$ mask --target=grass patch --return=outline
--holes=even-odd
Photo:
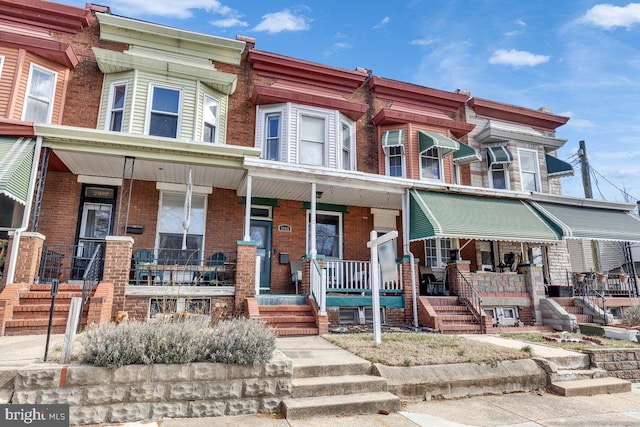
[[[624,340],[620,340],[601,337],[596,338],[603,344],[599,345],[589,341],[579,342],[559,342],[546,340],[543,336],[560,336],[561,332],[528,332],[510,333],[500,333],[501,337],[538,344],[542,344],[563,349],[580,351],[581,350],[599,348],[603,349],[608,348],[640,348],[640,343]],[[581,340],[589,336],[578,333],[572,333],[570,337]]]
[[[486,363],[494,365],[501,361],[508,360],[524,359],[530,357],[527,353],[520,350],[500,347],[494,345],[468,340],[460,336],[422,333],[386,333],[382,335],[382,342],[380,346],[373,346],[373,333],[358,333],[356,334],[328,334],[323,336],[328,341],[358,356],[375,363],[379,363],[390,366],[415,366],[460,363]]]

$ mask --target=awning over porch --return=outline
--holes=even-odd
[[[435,238],[467,238],[483,240],[509,241],[535,243],[557,243],[561,239],[552,227],[535,211],[523,201],[516,199],[485,197],[463,194],[456,194],[415,190],[411,191],[410,211],[410,240],[414,241]]]
[[[618,241],[640,241],[640,220],[634,215],[627,211],[590,207],[574,206],[543,202],[529,202],[543,216],[558,226],[565,238]]]
[[[34,153],[35,141],[30,138],[16,138],[2,136],[0,139],[0,193],[12,199],[21,204],[26,205],[27,200]]]
[[[420,153],[422,153],[433,147],[439,148],[442,156],[455,151],[459,150],[460,146],[459,142],[440,133],[421,130],[418,131],[419,147]]]

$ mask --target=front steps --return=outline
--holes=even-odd
[[[575,396],[589,396],[597,394],[604,394],[625,393],[631,391],[631,382],[622,379],[611,377],[602,377],[604,378],[584,379],[568,381],[561,381],[553,382],[550,387],[550,391],[555,394],[568,397]]]
[[[369,375],[372,365],[368,362],[348,362],[339,364],[321,365],[306,364],[301,366],[294,364],[291,397],[284,399],[282,405],[282,412],[287,419],[329,415],[375,413],[382,411],[394,412],[399,410],[400,404],[399,398],[387,391],[387,381],[381,377]]]
[[[294,295],[266,295],[258,297],[258,307],[260,319],[275,329],[279,337],[291,336],[319,335],[319,329],[316,323],[316,319],[312,307],[307,304],[306,297]]]
[[[576,316],[576,320],[578,324],[585,323],[593,323],[594,321],[593,316],[583,312],[583,307],[579,305],[575,305],[575,298],[571,297],[554,297],[549,299],[551,299],[559,304],[567,313],[572,314]]]
[[[458,298],[454,297],[429,297],[427,298],[432,307],[441,321],[439,329],[443,334],[481,334],[481,325],[478,323],[473,315],[465,305],[460,305]]]

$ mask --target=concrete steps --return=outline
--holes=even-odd
[[[606,370],[602,369],[597,369],[560,369],[555,372],[548,374],[551,382],[569,381],[589,379],[602,378],[607,376]]]
[[[382,392],[387,391],[387,382],[384,378],[367,375],[343,375],[339,376],[314,377],[304,378],[300,378],[292,380],[292,398],[327,396],[361,393],[364,389],[370,392]]]
[[[311,306],[306,304],[302,305],[294,304],[275,304],[273,305],[259,305],[258,308],[261,319],[274,328],[279,336],[289,336],[318,335],[319,330],[316,324],[315,316]]]
[[[283,413],[286,418],[301,418],[326,415],[376,413],[380,411],[396,412],[399,408],[399,398],[392,394],[387,392],[372,392],[333,396],[323,396],[294,399],[288,399],[283,402]]]
[[[571,297],[553,297],[552,300],[553,300],[563,307],[563,308],[567,313],[575,315],[578,323],[593,323],[593,316],[583,312],[583,307],[575,304],[575,299]]]
[[[604,394],[625,393],[631,391],[631,382],[613,377],[602,377],[604,378],[583,379],[567,381],[558,381],[552,382],[549,388],[551,392],[558,395],[570,397],[573,396],[589,396],[599,394]]]

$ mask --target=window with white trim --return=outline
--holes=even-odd
[[[51,119],[54,95],[57,76],[57,73],[35,64],[31,64],[23,113],[22,120],[37,123],[50,123]]]
[[[326,122],[324,118],[320,117],[305,115],[300,115],[300,138],[299,151],[300,149],[299,159],[300,163],[312,165],[325,166],[326,128]]]
[[[425,266],[435,268],[442,268],[446,267],[449,261],[452,247],[452,243],[451,239],[431,239],[425,240]]]
[[[341,122],[341,139],[342,143],[341,147],[342,157],[341,156],[342,164],[342,169],[347,170],[352,170],[352,136],[351,138],[352,127],[345,122]]]
[[[268,160],[272,160],[276,161],[280,160],[281,127],[281,113],[277,112],[278,113],[270,113],[265,115],[265,143],[263,149],[263,157]]]
[[[151,135],[172,138],[176,138],[178,134],[180,110],[181,90],[170,88],[152,85],[150,90],[151,94],[151,100],[149,112],[148,129],[148,134]]]
[[[342,223],[342,213],[322,211],[316,211],[316,247],[318,255],[323,255],[328,258],[341,259],[342,257],[343,236]],[[310,239],[311,233],[311,212],[307,210],[307,253],[310,253],[311,245]]]
[[[519,148],[518,150],[519,156],[521,180],[521,186],[523,191],[540,191],[541,186],[540,181],[540,175],[538,161],[538,153],[534,150]]]
[[[203,111],[203,121],[202,142],[214,143],[217,142],[218,132],[217,133],[218,126],[219,102],[212,97],[204,94]]]
[[[442,172],[443,168],[442,161],[438,147],[432,147],[427,150],[421,153],[420,157],[421,161],[421,179],[431,179],[442,180]]]
[[[489,179],[491,188],[500,189],[509,189],[509,183],[508,164],[502,163],[492,164],[489,168]]]
[[[115,83],[111,85],[109,100],[108,125],[108,130],[117,132],[121,132],[124,119],[124,114],[126,95],[127,87],[126,83]]]
[[[404,156],[404,150],[403,146],[392,146],[386,148],[386,171],[388,176],[397,177],[405,177],[404,169],[405,171],[404,163],[405,165]]]
[[[185,193],[162,192],[159,209],[157,231],[157,243],[159,263],[166,264],[196,265],[201,263],[203,256],[204,233],[205,229],[206,195],[192,195],[190,221],[186,241],[187,250],[182,250],[183,234],[184,234],[183,221],[185,201]]]

